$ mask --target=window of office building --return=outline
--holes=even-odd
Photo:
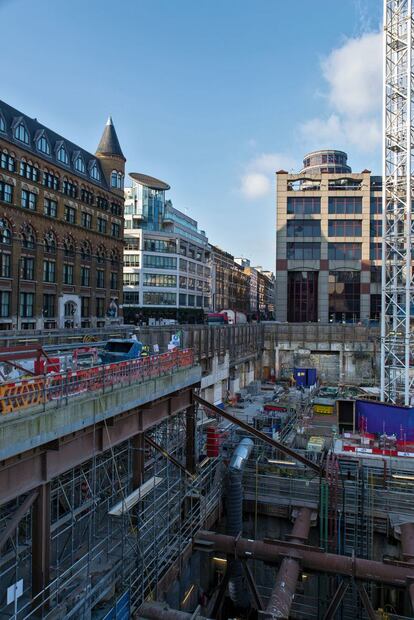
[[[349,214],[354,215],[362,213],[362,196],[350,196],[348,197],[329,197],[328,208],[328,214]]]
[[[85,266],[81,266],[81,285],[85,287],[89,287],[90,285],[90,268]]]
[[[144,260],[143,268],[154,268],[175,270],[177,267],[177,259],[174,257],[159,256],[149,255],[144,255]]]
[[[20,293],[20,317],[25,318],[32,318],[34,315],[34,293]]]
[[[74,278],[73,276],[74,272],[74,268],[72,264],[67,264],[66,262],[63,266],[63,278],[64,284],[71,285],[73,285]]]
[[[111,272],[110,277],[110,288],[114,290],[117,290],[118,288],[118,273],[116,272]]]
[[[94,194],[84,188],[82,188],[81,191],[81,201],[89,205],[93,205],[94,203]]]
[[[371,242],[370,245],[370,260],[381,260],[382,254],[382,243],[380,242]]]
[[[124,266],[126,266],[139,267],[140,263],[140,258],[139,254],[128,254],[124,255]]]
[[[11,293],[8,291],[0,291],[0,316],[1,318],[5,318],[9,317],[10,313],[10,303]]]
[[[125,250],[139,250],[139,238],[137,237],[126,237],[124,238],[125,246]]]
[[[287,213],[290,214],[300,215],[313,214],[320,214],[320,197],[288,197],[287,202]]]
[[[381,316],[381,294],[371,294],[370,297],[370,319],[374,321],[379,321]]]
[[[81,297],[81,316],[82,318],[86,318],[90,316],[90,297]]]
[[[187,295],[182,293],[180,293],[179,296],[179,305],[182,306],[186,306],[187,304]]]
[[[188,265],[188,269],[190,273],[196,273],[196,264],[192,262],[189,262]]]
[[[124,273],[123,276],[123,284],[126,286],[138,286],[139,284],[139,273]]]
[[[35,165],[30,164],[23,160],[21,160],[20,163],[20,175],[32,181],[37,182],[39,177],[39,171],[38,167],[34,166]]]
[[[103,318],[105,315],[105,298],[96,297],[96,314],[97,318]]]
[[[102,197],[103,196],[97,196],[96,201],[97,207],[102,209],[106,211],[109,209],[109,203],[107,199]]]
[[[0,168],[4,169],[10,172],[14,172],[15,170],[15,161],[14,157],[11,156],[4,152],[3,151],[0,155]]]
[[[97,229],[99,233],[106,234],[107,230],[107,220],[99,217],[97,219]]]
[[[202,307],[203,305],[203,300],[202,296],[198,296],[197,294],[196,299],[196,306],[198,307]]]
[[[82,212],[81,215],[81,224],[83,228],[90,229],[92,228],[92,216],[90,213]]]
[[[317,321],[318,315],[318,272],[314,271],[290,271],[288,274],[288,322],[312,322]]]
[[[55,317],[56,297],[55,295],[51,294],[44,294],[43,297],[43,314],[44,318],[46,318]]]
[[[112,223],[111,226],[111,233],[112,237],[117,238],[121,237],[120,236],[120,232],[121,228],[120,229],[120,224],[116,223]]]
[[[381,214],[382,212],[382,196],[374,196],[376,197],[371,197],[370,204],[370,213],[373,214]]]
[[[1,200],[8,203],[12,203],[13,199],[13,186],[10,184],[0,181],[0,200]]]
[[[175,275],[159,274],[144,273],[143,276],[144,277],[143,284],[144,286],[159,287],[177,287],[177,278]]]
[[[179,267],[180,271],[182,271],[187,272],[188,266],[188,262],[185,260],[181,258],[179,260]]]
[[[195,303],[195,296],[191,294],[189,294],[188,297],[188,306],[193,307],[194,307]]]
[[[64,146],[62,145],[61,145],[58,150],[57,153],[57,158],[60,162],[66,164],[66,166],[69,162],[69,160],[67,152]]]
[[[333,237],[360,237],[362,234],[362,220],[341,220],[328,220],[328,236]]]
[[[131,291],[125,291],[123,295],[123,301],[124,305],[139,305],[139,292]]]
[[[77,186],[73,183],[67,180],[64,180],[63,185],[63,193],[68,196],[75,198],[77,197]]]
[[[76,222],[76,209],[72,207],[68,206],[65,206],[65,221],[71,224],[75,224]]]
[[[360,272],[350,271],[329,271],[329,316],[331,321],[338,322],[344,321],[355,322],[360,320]]]
[[[45,172],[43,174],[43,185],[48,188],[57,191],[59,188],[59,177],[51,173]],[[67,194],[69,193],[65,190],[65,184],[64,186],[64,193]],[[76,197],[75,195],[72,197]],[[73,194],[68,194],[71,195]]]
[[[143,301],[144,305],[176,305],[177,297],[175,293],[157,292],[144,292],[143,297]]]
[[[370,225],[370,236],[373,237],[382,237],[382,220],[371,220]]]
[[[43,262],[43,280],[44,282],[53,283],[56,281],[56,265],[55,261],[45,260]]]
[[[195,279],[193,278],[188,278],[188,288],[191,290],[195,290]]]
[[[171,241],[159,239],[145,238],[144,241],[144,250],[153,252],[176,253],[176,245],[175,241]]]
[[[180,276],[179,279],[179,284],[180,288],[182,288],[186,289],[187,287],[187,278],[184,276]]]
[[[50,200],[52,199],[45,198],[44,201],[44,215],[49,216],[47,217],[52,217],[56,218],[57,216],[57,202],[54,200]]]
[[[361,260],[361,243],[328,243],[328,259],[333,260]]]
[[[14,132],[14,137],[18,140],[28,145],[30,141],[29,134],[26,128],[23,123],[20,123],[15,127]]]
[[[36,210],[37,196],[35,193],[26,190],[22,190],[21,193],[21,206],[24,208],[31,210]]]
[[[287,237],[321,237],[321,226],[319,220],[298,220],[287,220]]]
[[[320,259],[320,243],[308,242],[287,242],[287,259],[292,260],[316,260]]]
[[[104,270],[102,270],[98,269],[96,272],[96,286],[99,288],[104,288],[105,284],[105,274]]]
[[[32,257],[23,256],[21,259],[21,278],[25,280],[34,280],[34,258]]]
[[[11,274],[11,254],[6,252],[0,252],[0,277],[5,278],[10,278]]]

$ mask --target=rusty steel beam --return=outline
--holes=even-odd
[[[414,578],[414,565],[412,571],[405,565],[390,564],[383,562],[339,555],[325,552],[318,548],[284,541],[274,541],[274,543],[237,538],[204,530],[200,530],[194,539],[203,543],[209,542],[214,545],[214,551],[224,553],[241,559],[245,558],[256,559],[271,563],[278,562],[286,557],[291,557],[300,561],[304,569],[312,571],[344,576],[366,581],[386,584],[398,587],[406,587],[408,581]]]
[[[74,467],[134,436],[147,430],[166,420],[172,416],[185,411],[191,404],[191,387],[179,392],[173,393],[168,397],[152,403],[150,407],[133,409],[127,412],[114,416],[112,425],[104,421],[81,430],[59,439],[53,450],[49,450],[49,443],[2,461],[0,468],[0,505],[32,490]]]
[[[275,440],[241,420],[210,403],[194,393],[194,400],[208,409],[217,415],[222,417],[241,428],[248,433],[254,436],[292,458],[300,462],[307,467],[311,469],[319,475],[322,475],[323,471],[317,464],[298,453],[294,450]]]
[[[230,577],[230,572],[227,567],[226,571],[220,583],[219,588],[217,595],[211,614],[213,618],[217,618],[223,603],[227,587]]]
[[[356,583],[357,589],[361,599],[366,612],[370,620],[378,620],[378,617],[374,609],[367,593],[363,584],[357,581]]]
[[[324,616],[323,620],[333,620],[337,611],[350,584],[350,580],[342,580],[337,589],[334,595]]]
[[[179,461],[161,446],[154,441],[151,437],[145,435],[145,442],[147,443],[175,465],[190,478],[193,479],[194,475],[187,470]]]
[[[269,599],[265,614],[265,618],[272,620],[280,618],[287,619],[290,617],[290,610],[293,600],[301,570],[301,565],[298,559],[285,557],[282,561],[276,579],[275,584]],[[302,507],[299,512],[289,537],[290,542],[298,544],[304,543],[308,537],[311,525],[312,510],[306,507]]]
[[[8,540],[13,534],[18,526],[21,520],[24,516],[29,510],[37,498],[38,496],[38,490],[36,489],[26,497],[22,504],[18,507],[16,511],[2,533],[0,539],[0,553]]]
[[[403,557],[404,561],[405,561],[414,567],[414,523],[407,522],[400,525],[401,535],[401,545]],[[408,590],[411,603],[414,612],[414,580],[409,585]]]
[[[263,603],[261,597],[259,593],[253,576],[246,560],[242,561],[242,566],[245,573],[246,579],[253,598],[256,609],[259,611],[263,610]]]

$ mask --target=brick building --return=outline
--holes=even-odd
[[[304,159],[304,166],[300,173],[292,174],[282,171],[277,172],[276,317],[278,321],[303,322],[366,322],[379,320],[381,303],[382,177],[372,176],[369,170],[353,173],[347,162],[346,152],[332,150],[322,150],[308,154]]]
[[[50,328],[102,326],[111,321],[119,321],[118,309],[122,299],[123,212],[123,185],[125,161],[111,118],[107,123],[95,156],[0,100],[0,329],[23,328]]]

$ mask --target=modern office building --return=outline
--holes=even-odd
[[[282,170],[277,173],[276,222],[276,318],[280,321],[301,322],[328,321],[365,322],[379,319],[381,300],[381,177],[372,176],[368,169],[354,174],[347,163],[347,153],[335,150],[322,150],[305,155],[303,169],[297,174],[289,174]]]
[[[249,316],[250,310],[250,281],[249,276],[241,265],[237,263],[233,255],[223,250],[217,246],[211,245],[212,300],[212,309],[216,312],[229,309],[235,311],[242,312]]]
[[[203,321],[205,311],[209,310],[211,297],[210,284],[211,274],[209,265],[210,253],[207,236],[199,229],[196,221],[173,207],[171,201],[165,199],[165,192],[170,189],[169,185],[153,177],[137,173],[131,173],[132,186],[125,189],[125,216],[124,287],[124,313],[125,321],[133,323],[153,319],[174,319],[184,322],[194,322]]]
[[[111,118],[107,123],[95,156],[4,102],[0,101],[0,329],[23,328],[41,328],[104,326],[107,322],[119,320],[118,311],[122,301],[123,204],[123,184],[125,160]]]

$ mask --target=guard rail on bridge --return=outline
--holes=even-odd
[[[0,413],[5,414],[10,414],[42,404],[44,409],[48,403],[53,403],[57,407],[67,403],[68,399],[89,392],[112,390],[116,387],[125,386],[170,374],[179,369],[192,367],[194,363],[194,355],[192,349],[179,349],[172,351],[147,357],[103,365],[76,371],[69,371],[0,384]]]

